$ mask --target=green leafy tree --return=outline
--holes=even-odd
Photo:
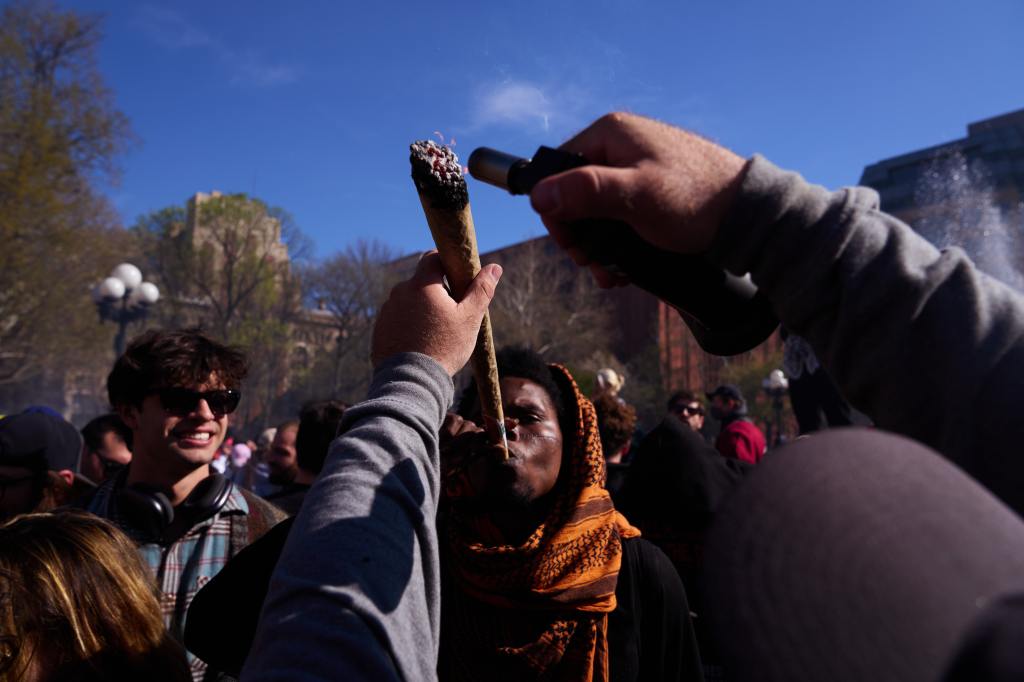
[[[247,323],[273,309],[280,311],[280,297],[290,291],[294,297],[296,290],[290,286],[292,260],[305,258],[309,243],[283,210],[269,207],[262,201],[243,194],[215,195],[198,195],[186,206],[168,206],[140,218],[134,227],[152,269],[168,294],[167,321],[173,324],[187,321],[198,316],[207,327],[225,339],[232,341]]]
[[[14,2],[0,10],[0,245],[0,384],[33,384],[38,391],[68,368],[107,364],[110,331],[98,325],[89,298],[89,287],[130,250],[113,213],[95,189],[98,182],[116,179],[115,159],[131,137],[126,117],[114,107],[112,94],[104,84],[95,64],[95,50],[100,38],[99,20],[42,3]]]

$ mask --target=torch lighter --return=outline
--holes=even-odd
[[[728,272],[701,256],[675,253],[659,249],[643,239],[625,222],[593,219],[571,225],[579,247],[591,261],[598,263],[611,273],[624,275],[631,282],[676,308],[702,348],[715,355],[734,355],[750,350],[768,338],[778,325],[778,321],[768,302],[748,277],[740,277]],[[590,163],[582,156],[542,145],[531,160],[484,147],[474,150],[468,160],[469,173],[476,179],[507,190],[512,194],[528,194],[540,179]]]

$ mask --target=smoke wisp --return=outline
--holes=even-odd
[[[955,246],[962,248],[985,273],[1019,290],[1024,289],[1024,202],[1011,207],[999,206],[990,172],[980,160],[968,160],[962,152],[956,151],[936,158],[928,165],[915,187],[915,204],[922,209],[922,217],[915,221],[914,228],[940,249]]]

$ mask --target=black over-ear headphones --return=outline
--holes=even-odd
[[[141,533],[147,541],[168,544],[172,543],[197,524],[209,518],[221,510],[227,501],[233,485],[230,480],[218,473],[213,473],[197,484],[190,494],[176,508],[172,505],[166,491],[154,486],[139,484],[120,486],[116,494],[118,512],[126,519],[133,529]],[[168,530],[176,520],[183,521],[174,537],[168,535]]]

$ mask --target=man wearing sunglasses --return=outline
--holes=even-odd
[[[165,621],[172,635],[182,638],[187,608],[198,589],[217,573],[231,557],[285,516],[279,510],[212,471],[210,465],[227,433],[230,414],[236,410],[249,364],[241,350],[223,345],[195,329],[175,331],[148,331],[132,341],[107,378],[110,404],[131,430],[133,453],[130,465],[100,486],[85,508],[98,515],[110,519],[138,543],[142,556],[152,570],[161,590]],[[195,680],[204,678],[206,665],[189,653],[189,660]]]
[[[93,482],[99,484],[118,473],[131,459],[131,431],[118,415],[112,413],[100,415],[91,420],[81,431],[84,442],[81,461],[81,474]]]
[[[668,400],[668,412],[676,416],[696,432],[702,434],[705,418],[705,411],[699,399],[693,392],[684,389],[675,392]]]

